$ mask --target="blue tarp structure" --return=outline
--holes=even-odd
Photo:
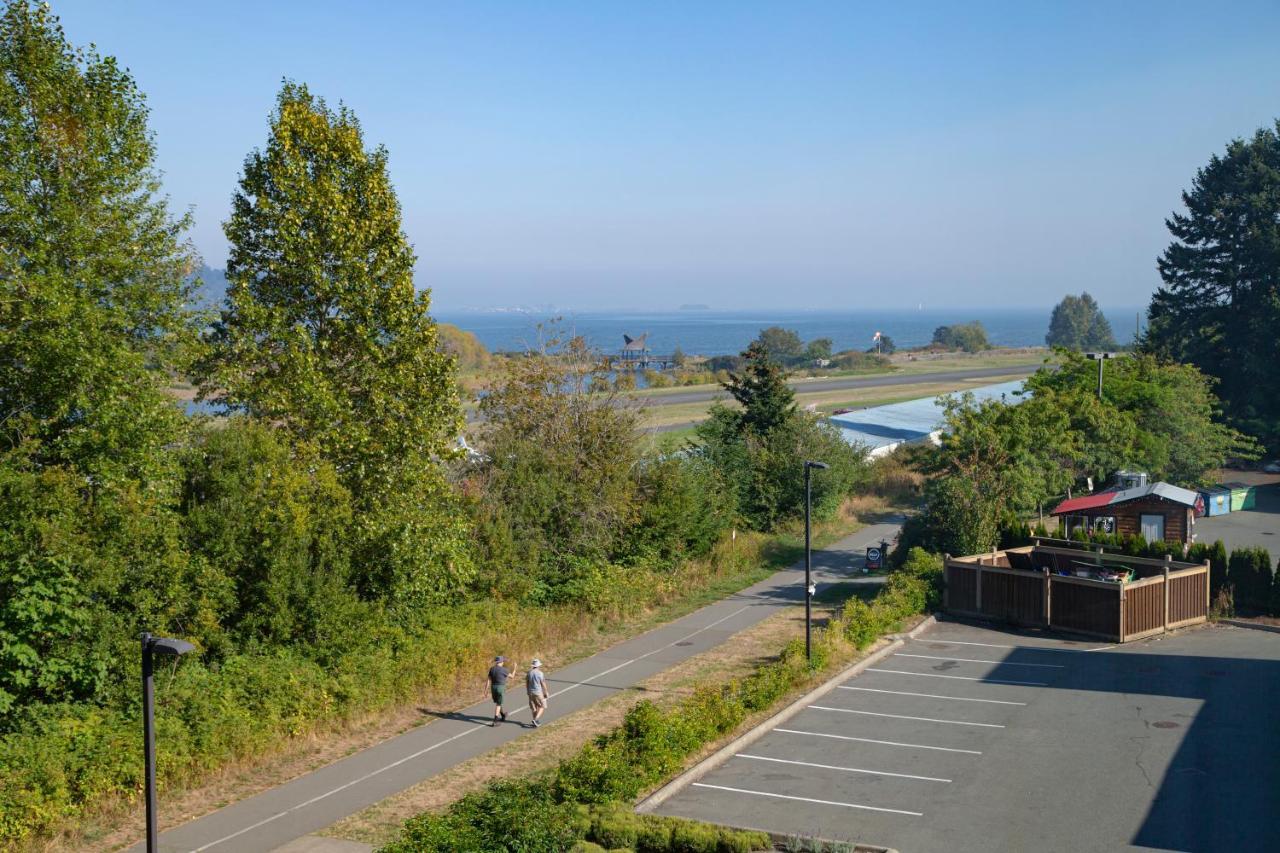
[[[885,454],[900,444],[922,441],[941,429],[945,414],[936,396],[903,402],[858,410],[830,417],[829,421],[840,430],[846,442],[867,446],[873,455]],[[1013,402],[1022,399],[1015,394],[1022,389],[1022,380],[965,389],[979,400],[1006,398]]]

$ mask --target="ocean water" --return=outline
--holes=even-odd
[[[650,352],[669,355],[678,345],[688,355],[734,354],[742,351],[763,327],[778,326],[795,330],[805,342],[818,338],[832,338],[835,351],[870,348],[876,330],[891,337],[899,348],[928,345],[937,326],[978,320],[985,326],[990,342],[1002,346],[1044,346],[1051,309],[926,310],[893,312],[803,311],[751,312],[687,311],[664,313],[565,313],[560,321],[564,329],[585,336],[591,345],[607,353],[621,350],[624,334],[634,337],[647,333]],[[539,337],[538,324],[550,322],[555,315],[520,313],[442,313],[436,318],[471,332],[491,351],[519,351],[537,343]],[[1133,340],[1135,310],[1108,312],[1119,345]]]

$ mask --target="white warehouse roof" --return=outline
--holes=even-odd
[[[879,456],[902,444],[928,440],[943,427],[944,411],[936,396],[853,411],[829,417],[829,421],[840,430],[846,442],[869,447],[871,456]],[[1008,398],[1013,401],[1020,399],[1015,394],[1022,389],[1023,384],[1021,380],[966,389],[979,400]]]

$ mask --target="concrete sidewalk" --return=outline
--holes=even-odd
[[[527,706],[510,713],[507,722],[491,729],[492,705],[484,702],[453,713],[442,713],[439,719],[162,834],[159,848],[167,853],[230,853],[265,853],[329,825],[466,760],[489,751],[527,732]],[[733,635],[804,599],[802,562],[711,605],[559,670],[551,660],[547,678],[553,696],[544,719],[546,723],[592,704],[688,658],[718,646]],[[873,524],[812,556],[817,585],[845,579],[877,584],[880,579],[853,573],[861,567],[866,546],[894,537],[898,523]],[[130,851],[144,850],[141,842]]]

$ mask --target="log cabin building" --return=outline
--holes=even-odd
[[[1199,493],[1163,482],[1148,483],[1144,474],[1139,483],[1126,488],[1119,486],[1091,494],[1065,500],[1051,512],[1060,519],[1065,537],[1070,538],[1075,531],[1082,528],[1094,532],[1132,536],[1141,535],[1148,541],[1163,540],[1168,543],[1189,546],[1194,540],[1194,522],[1196,517],[1204,514],[1203,498]]]

